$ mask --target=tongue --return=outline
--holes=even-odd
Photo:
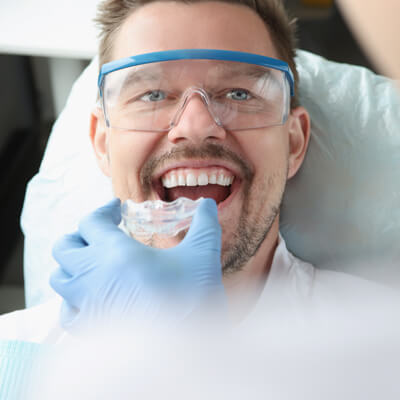
[[[166,201],[173,201],[180,197],[185,197],[190,199],[195,200],[201,197],[208,198],[213,198],[217,204],[225,199],[229,196],[230,192],[230,187],[225,187],[218,185],[210,184],[203,186],[184,186],[167,189],[165,190],[166,196]]]

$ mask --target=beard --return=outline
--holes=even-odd
[[[275,220],[279,213],[287,180],[288,164],[286,167],[286,175],[282,172],[273,174],[272,176],[264,178],[263,182],[254,191],[252,196],[250,188],[244,191],[243,200],[243,204],[239,219],[238,228],[234,233],[232,240],[228,243],[223,244],[222,252],[222,269],[224,277],[233,274],[242,270],[249,260],[255,255],[267,236]]]
[[[222,271],[225,276],[242,270],[246,264],[256,253],[268,234],[279,212],[287,179],[288,163],[286,159],[286,168],[281,169],[277,172],[262,177],[261,182],[255,182],[254,173],[249,164],[235,153],[219,144],[208,143],[201,147],[183,146],[175,148],[162,156],[150,158],[144,165],[140,173],[140,180],[145,197],[150,195],[152,188],[152,179],[154,171],[165,163],[185,159],[219,159],[233,162],[241,171],[243,183],[242,198],[242,207],[238,220],[237,228],[228,242],[224,238],[224,229],[222,225],[222,244],[221,257]],[[171,247],[163,240],[155,235],[145,244],[155,247]],[[187,231],[178,234],[175,238],[178,243],[182,240]]]

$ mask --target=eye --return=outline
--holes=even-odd
[[[229,99],[239,101],[248,100],[252,98],[251,94],[246,90],[244,89],[231,89],[230,91],[226,93],[226,95]]]
[[[140,100],[147,102],[157,102],[165,99],[166,98],[166,94],[163,91],[159,90],[154,90],[146,93],[142,96],[141,95]]]

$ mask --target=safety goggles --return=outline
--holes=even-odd
[[[138,55],[110,62],[103,65],[98,78],[100,97],[107,126],[112,128],[133,131],[167,132],[177,125],[188,104],[196,98],[200,99],[217,125],[231,131],[261,128],[285,124],[290,108],[290,97],[294,95],[294,81],[292,72],[287,63],[276,59],[254,54],[221,50],[198,49],[171,50]]]

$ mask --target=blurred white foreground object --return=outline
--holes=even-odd
[[[156,400],[161,398],[179,400],[230,400],[257,399],[289,400],[398,400],[400,396],[400,383],[398,377],[400,365],[400,348],[398,339],[400,332],[397,309],[398,303],[391,304],[375,300],[363,305],[350,304],[348,311],[339,313],[333,309],[326,308],[327,317],[324,323],[317,323],[311,314],[309,323],[301,326],[282,318],[282,309],[278,309],[268,320],[260,318],[254,324],[237,331],[220,330],[209,320],[193,329],[166,329],[165,325],[148,331],[139,323],[130,330],[103,336],[107,329],[96,327],[95,332],[84,341],[65,343],[52,353],[47,368],[42,365],[38,368],[37,389],[31,392],[33,400],[62,400],[79,399],[92,400],[127,399]]]

